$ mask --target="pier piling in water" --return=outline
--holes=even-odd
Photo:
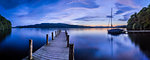
[[[68,34],[66,30],[65,29],[65,34],[67,37]]]
[[[74,60],[74,44],[69,44],[69,60]]]
[[[56,36],[56,30],[55,32],[55,38]]]
[[[52,41],[53,39],[54,41],[54,37],[53,36],[54,36],[52,31]]]
[[[30,48],[29,55],[29,60],[32,60],[34,58],[32,56],[33,46],[31,38],[29,41],[29,50]]]
[[[67,47],[69,47],[69,35],[67,35]]]
[[[48,45],[48,34],[46,34],[46,45]]]

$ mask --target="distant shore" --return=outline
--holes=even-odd
[[[78,25],[74,25],[61,23],[43,23],[39,24],[31,25],[21,26],[17,26],[12,28],[111,28],[110,26],[88,26]],[[111,27],[114,28],[126,28],[126,25],[119,25],[121,26],[117,26]]]

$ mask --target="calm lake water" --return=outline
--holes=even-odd
[[[113,35],[107,34],[107,29],[105,28],[85,28],[79,29],[81,28],[76,28],[74,29],[67,29],[69,33],[70,37],[70,43],[74,43],[75,45],[75,60],[149,60],[150,54],[150,33],[132,33],[116,35],[115,36]],[[29,52],[29,39],[33,39],[33,43],[34,51],[41,47],[42,46],[46,43],[46,34],[49,34],[50,36],[49,38],[51,38],[51,36],[50,34],[56,30],[58,29],[54,29],[48,28],[50,29],[31,28],[14,28],[10,31],[4,31],[0,32],[0,59],[5,59],[18,60],[23,58],[27,56]]]

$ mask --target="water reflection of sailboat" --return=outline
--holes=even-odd
[[[110,42],[110,50],[111,54],[109,55],[113,56],[113,48],[114,50],[113,43],[113,39],[112,35],[108,35],[111,37],[108,37],[108,39]]]
[[[113,14],[112,16],[112,11],[113,9],[111,7],[111,15],[110,19],[111,17],[110,21],[111,19],[111,24],[110,28],[112,29],[108,30],[108,34],[109,34],[115,35],[124,33],[126,32],[122,29],[115,29],[117,28],[113,29],[111,28],[114,28],[112,22]]]
[[[113,37],[111,35],[110,45],[111,43],[111,56],[113,56]]]

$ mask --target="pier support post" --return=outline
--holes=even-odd
[[[58,31],[56,31],[56,36],[58,36]]]
[[[74,44],[70,44],[69,47],[69,60],[74,60]]]
[[[54,40],[54,36],[52,31],[52,40]]]
[[[56,38],[58,35],[58,31],[56,31]]]
[[[67,47],[69,47],[69,35],[67,35]]]
[[[68,34],[66,30],[65,29],[66,38]]]
[[[59,30],[59,33],[61,33],[61,30]]]
[[[48,34],[46,34],[46,45],[48,45]]]
[[[55,30],[55,38],[57,34]]]
[[[58,36],[60,32],[59,31],[58,29]]]
[[[56,31],[58,32],[58,36],[61,32],[61,30]]]
[[[32,57],[33,45],[31,38],[29,41],[29,50],[30,48],[29,55],[29,60],[32,60],[34,58]]]

